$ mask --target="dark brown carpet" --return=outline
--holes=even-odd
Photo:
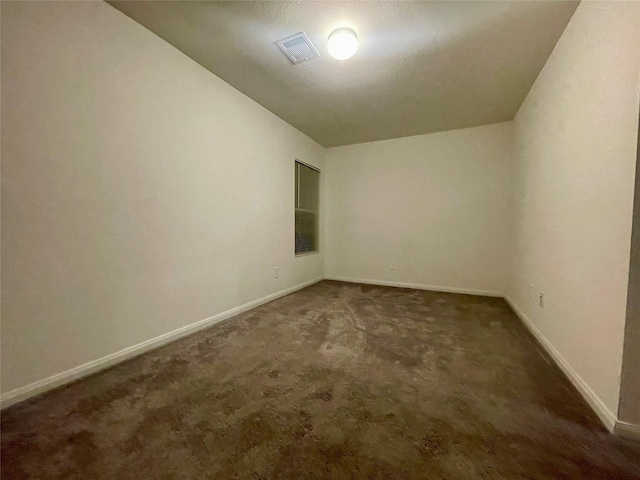
[[[640,445],[608,434],[557,367],[542,352],[502,299],[350,284],[325,281],[106,371],[6,410],[2,416],[2,479],[352,479],[640,479]]]

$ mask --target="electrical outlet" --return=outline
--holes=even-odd
[[[274,278],[279,278],[279,267],[274,267]]]
[[[395,270],[396,268],[396,263],[395,261],[391,261],[390,264],[389,268],[392,270]]]
[[[540,290],[538,297],[538,301],[539,307],[544,308],[545,304],[545,293],[541,291]]]
[[[534,284],[530,283],[529,286],[529,293],[528,291],[529,298],[530,300],[534,300],[535,296],[535,289]]]

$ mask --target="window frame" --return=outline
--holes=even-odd
[[[294,163],[294,257],[301,257],[318,254],[320,251],[320,234],[319,230],[320,222],[320,181],[321,170],[317,167],[295,158]],[[318,173],[318,191],[317,206],[313,213],[315,220],[315,227],[314,231],[315,235],[315,249],[311,251],[297,253],[295,249],[296,226],[295,225],[297,209],[306,210],[298,206],[300,202],[300,176],[298,166],[299,165],[306,167]]]

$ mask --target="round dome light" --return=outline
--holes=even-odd
[[[358,48],[358,42],[356,32],[349,28],[340,28],[333,31],[329,36],[327,47],[330,55],[339,60],[345,60],[353,56],[356,52]]]

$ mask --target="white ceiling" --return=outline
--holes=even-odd
[[[458,2],[361,1],[244,2],[190,1],[109,1],[112,5],[160,36],[212,72],[321,144],[328,147],[455,129],[511,120],[514,116],[577,6],[577,2],[533,1]],[[293,66],[273,42],[300,31],[306,32],[321,54],[321,58]],[[354,27],[359,37],[359,50],[351,59],[341,62],[328,55],[326,45],[327,36],[336,26]]]

